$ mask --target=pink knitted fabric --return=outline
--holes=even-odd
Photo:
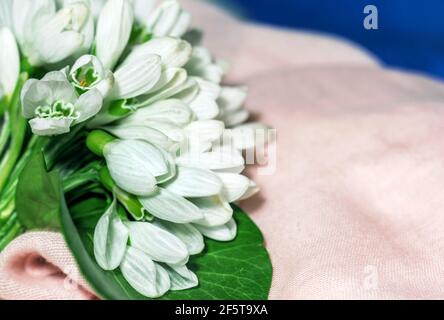
[[[207,44],[218,56],[232,62],[233,69],[228,78],[228,82],[246,84],[250,89],[248,107],[265,122],[277,129],[276,170],[272,175],[259,175],[256,168],[248,170],[262,190],[260,195],[242,204],[263,231],[274,269],[271,299],[342,298],[346,299],[401,298],[444,298],[444,250],[444,216],[440,213],[444,203],[444,138],[444,85],[422,76],[383,69],[367,54],[342,41],[317,35],[284,31],[244,24],[208,5],[187,1],[184,3],[196,14],[195,23],[207,31]],[[79,275],[74,261],[61,236],[55,233],[29,233],[15,240],[0,256],[0,297],[7,299],[78,299],[95,298]]]

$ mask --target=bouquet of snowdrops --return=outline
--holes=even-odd
[[[25,230],[58,230],[62,232],[85,278],[102,298],[156,298],[168,294],[170,298],[265,298],[270,284],[271,267],[259,231],[240,209],[230,204],[251,196],[259,190],[255,183],[242,174],[246,165],[241,150],[253,147],[252,132],[263,125],[246,122],[250,115],[243,107],[246,96],[245,88],[220,85],[227,65],[217,60],[200,44],[202,32],[191,27],[191,15],[176,0],[156,4],[150,0],[0,0],[0,109],[1,121],[0,144],[0,250]],[[188,294],[175,296],[170,292],[182,290]]]

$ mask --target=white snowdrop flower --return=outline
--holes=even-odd
[[[109,170],[112,177],[118,186],[129,193],[139,196],[147,196],[151,194],[156,190],[157,180],[168,173],[170,169],[167,158],[161,150],[150,143],[138,140],[117,140],[106,144],[103,149],[103,153]]]
[[[0,90],[7,98],[11,96],[16,86],[19,75],[20,69],[20,58],[16,42],[14,37],[10,29],[1,26],[0,31]]]
[[[186,32],[189,28],[191,24],[191,14],[183,9],[178,1],[172,0],[168,0],[170,1],[165,1],[150,15],[145,23],[149,31],[156,37],[162,37],[166,36],[177,37],[182,37]]]
[[[171,281],[171,286],[170,290],[175,291],[180,290],[184,290],[192,288],[197,286],[199,282],[197,276],[190,270],[185,266],[163,266],[168,273]]]
[[[93,89],[79,96],[67,79],[64,73],[59,71],[55,71],[47,74],[41,80],[31,79],[26,82],[22,90],[21,95],[22,108],[24,117],[28,119],[34,134],[39,135],[56,135],[70,132],[70,126],[86,121],[98,113],[102,107],[103,99],[101,94],[97,89]]]
[[[45,64],[54,64],[63,60],[69,57],[81,49],[85,41],[84,29],[87,24],[90,13],[86,2],[80,1],[73,2],[57,11],[54,0],[14,0],[13,5],[13,19],[14,31],[22,50],[24,54],[32,65],[39,66]]]
[[[107,270],[113,270],[118,268],[125,254],[126,249],[129,236],[129,233],[126,227],[117,215],[116,201],[115,199],[108,209],[102,216],[96,225],[93,239],[94,247],[94,254],[97,262],[102,269]]]
[[[111,69],[115,66],[123,52],[129,40],[133,24],[134,16],[133,9],[128,0],[109,0],[104,6],[99,16],[97,24],[96,43],[96,54],[99,59],[107,69]]]
[[[112,73],[104,68],[102,64],[97,57],[90,55],[84,55],[77,60],[72,67],[69,72],[68,78],[78,89],[86,91],[95,88],[101,93],[103,97],[106,97],[114,84],[114,77]]]
[[[185,67],[188,72],[191,76],[197,76],[209,81],[216,83],[221,83],[222,79],[225,72],[225,69],[222,63],[214,60],[209,50],[203,47],[198,46],[193,48],[193,50],[191,58]]]
[[[207,81],[197,77],[192,78],[197,82],[199,89],[198,93],[192,100],[189,104],[191,109],[194,111],[198,119],[201,120],[215,119],[219,115],[220,111],[219,107],[216,101],[219,96],[221,91],[221,87],[217,84],[210,81]]]
[[[227,127],[233,127],[240,124],[245,122],[249,116],[249,112],[243,108],[247,97],[247,89],[243,87],[225,87],[227,86],[221,88],[220,94],[217,100],[217,102],[220,108],[220,114],[218,119],[223,120]]]
[[[158,82],[160,78],[162,69],[161,64],[161,57],[155,54],[143,54],[135,56],[130,55],[117,69],[114,74],[115,80],[115,85],[110,98],[116,100],[133,98],[148,93]]]
[[[236,236],[237,232],[237,227],[236,223],[233,218],[229,222],[223,225],[219,226],[211,227],[200,225],[195,225],[196,228],[206,237],[214,240],[221,241],[229,241],[233,240]]]
[[[127,59],[136,59],[141,56],[145,56],[147,54],[155,54],[161,57],[162,64],[164,68],[179,68],[185,65],[189,61],[192,52],[192,48],[190,44],[183,40],[175,38],[169,37],[162,37],[153,39],[143,44],[136,46],[129,55]]]
[[[165,294],[171,288],[171,281],[167,271],[161,266],[153,261],[151,257],[143,251],[133,247],[128,247],[124,258],[120,266],[120,268],[124,277],[133,288],[141,294],[150,298],[156,298]]]
[[[145,25],[148,20],[149,17],[152,13],[153,12],[156,5],[157,0],[131,0],[134,10],[135,16],[135,20],[141,25]]]
[[[186,246],[190,255],[194,255],[198,254],[202,252],[205,246],[202,234],[191,224],[180,224],[156,219],[153,223],[157,226],[166,230],[173,234],[180,239],[181,239]]]
[[[189,254],[186,245],[178,237],[162,228],[156,226],[148,222],[127,222],[126,225],[128,227],[131,246],[144,252],[150,256],[154,261],[177,265],[182,265],[188,262]]]

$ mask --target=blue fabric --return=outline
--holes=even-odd
[[[388,65],[410,69],[424,71],[430,74],[444,78],[444,0],[283,0],[218,0],[227,3],[238,10],[245,17],[255,21],[294,28],[314,30],[340,35],[358,43],[365,47]],[[371,4],[377,6],[379,17],[379,30],[366,30],[363,26],[363,21],[366,16],[363,12],[364,7]]]

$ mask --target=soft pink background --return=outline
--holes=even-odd
[[[271,299],[376,299],[444,298],[444,162],[444,85],[426,77],[391,70],[382,67],[368,54],[341,40],[312,34],[276,30],[242,23],[211,6],[185,1],[196,17],[195,24],[206,29],[206,44],[220,57],[233,63],[227,82],[247,84],[250,89],[249,108],[266,123],[277,129],[277,171],[271,176],[258,175],[255,168],[249,172],[262,188],[262,194],[242,204],[263,231],[274,268]],[[0,255],[0,297],[8,299],[69,299],[91,298],[60,235],[55,233],[30,233],[16,240]]]

